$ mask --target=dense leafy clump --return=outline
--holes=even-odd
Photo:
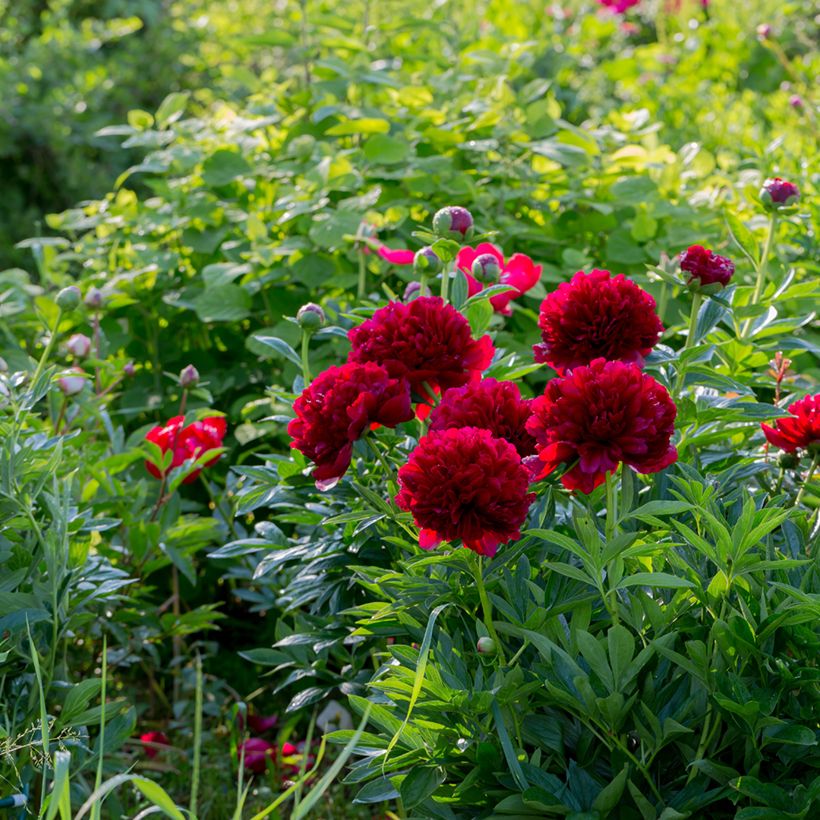
[[[158,809],[173,817],[320,816],[659,818],[808,818],[817,814],[820,477],[816,144],[812,79],[817,69],[808,4],[754,0],[742,14],[724,2],[421,3],[236,2],[56,2],[0,4],[0,78],[11,112],[0,125],[0,164],[10,173],[1,252],[20,266],[0,271],[0,809],[26,801],[32,817],[123,817]]]

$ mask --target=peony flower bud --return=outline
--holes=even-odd
[[[127,362],[123,367],[123,372],[124,376],[129,377],[134,377],[136,370],[133,362]]]
[[[449,206],[439,210],[433,217],[433,231],[440,237],[459,240],[469,239],[474,230],[474,223],[472,215],[467,209],[457,206]]]
[[[495,654],[497,650],[496,642],[492,638],[484,636],[480,638],[477,643],[477,649],[480,654],[491,656]]]
[[[441,271],[443,264],[441,259],[431,247],[427,246],[419,250],[414,256],[413,263],[415,271],[419,273],[430,273],[435,274]]]
[[[324,326],[326,321],[325,313],[321,307],[314,303],[307,303],[298,310],[296,318],[298,323],[303,330],[312,332]]]
[[[91,339],[86,335],[78,333],[71,336],[66,344],[68,350],[76,359],[84,359],[89,355],[91,348]]]
[[[57,305],[64,311],[70,311],[75,309],[79,306],[81,299],[81,291],[75,286],[69,286],[59,291],[56,298]]]
[[[421,285],[418,281],[413,281],[408,283],[403,294],[403,301],[408,302],[421,295]]]
[[[199,383],[200,375],[195,367],[191,363],[180,371],[179,381],[182,388],[187,389],[194,387]]]
[[[769,38],[771,34],[771,25],[763,23],[757,26],[757,30],[756,30],[758,38],[762,40],[765,40]]]
[[[498,283],[502,272],[498,259],[494,254],[488,253],[481,254],[475,258],[472,264],[471,269],[472,276],[479,282],[483,284],[494,284]]]
[[[790,97],[789,102],[792,107],[798,110],[802,109],[804,105],[803,99],[799,95],[795,94]]]
[[[788,207],[797,203],[800,197],[800,193],[798,187],[793,183],[778,177],[765,179],[759,195],[764,205],[768,210],[773,211]]]
[[[72,396],[80,393],[85,385],[86,380],[84,371],[78,367],[73,367],[70,372],[78,375],[72,375],[64,376],[58,379],[58,386],[65,396]]]
[[[680,262],[681,270],[689,273],[688,283],[695,289],[703,289],[708,288],[712,291],[720,290],[727,286],[735,271],[735,265],[731,260],[699,245],[693,245],[680,254]]]
[[[93,309],[97,309],[101,308],[104,302],[104,296],[101,290],[96,287],[92,287],[87,293],[84,302],[85,306]]]

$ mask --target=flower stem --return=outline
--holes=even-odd
[[[765,288],[768,259],[771,251],[775,233],[777,218],[777,211],[771,212],[767,235],[762,253],[757,265],[755,285],[750,306],[754,306],[758,304]],[[750,317],[746,322],[741,332],[741,339],[745,340],[748,336],[753,321]]]
[[[363,300],[366,292],[366,260],[362,249],[360,248],[358,252],[359,269],[358,274],[358,283],[357,294],[359,301]]]
[[[807,487],[811,481],[817,468],[820,463],[820,453],[817,453],[813,458],[805,480],[802,485],[795,500],[794,505],[796,508],[800,503],[805,493]]]
[[[702,295],[696,291],[693,294],[689,323],[686,340],[680,354],[693,347],[696,333],[698,316],[702,300]],[[679,395],[684,382],[685,368],[679,361],[674,390],[675,395]]]
[[[448,266],[445,266],[442,272],[442,278],[441,289],[440,294],[443,301],[446,302],[448,301],[448,295],[450,275],[450,271]]]
[[[617,485],[614,471],[607,471],[605,480],[606,494],[606,511],[605,532],[606,542],[610,541],[614,538],[617,528],[617,507],[618,503],[617,492]],[[618,605],[616,590],[612,587],[606,594],[605,604],[612,617],[614,624],[619,624]],[[607,583],[610,584],[612,561],[607,566]]]
[[[58,309],[54,325],[51,331],[49,340],[39,361],[31,382],[32,387],[35,386],[55,345],[57,337],[57,332],[62,315],[62,309]]]
[[[303,330],[301,342],[301,357],[303,378],[306,387],[311,383],[311,376],[309,360],[309,348],[310,334]]]
[[[492,616],[492,606],[487,594],[483,577],[483,556],[478,555],[474,563],[474,575],[479,596],[482,605],[483,615],[483,621],[489,635],[496,645],[499,660],[502,665],[506,663],[502,645],[493,623]]]

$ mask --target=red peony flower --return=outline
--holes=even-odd
[[[331,367],[319,375],[302,393],[293,404],[297,417],[289,422],[288,431],[293,440],[291,446],[299,450],[316,464],[313,476],[319,489],[328,489],[335,485],[350,465],[353,444],[372,425],[377,423],[391,428],[413,417],[409,387],[405,380],[389,377],[386,369],[374,363],[349,363],[339,367]]]
[[[769,443],[789,453],[794,453],[798,450],[804,449],[814,451],[820,448],[820,393],[812,396],[807,396],[791,404],[788,408],[791,417],[780,418],[776,420],[773,427],[765,424],[760,425]]]
[[[453,387],[458,387],[478,378],[479,374],[489,366],[495,351],[489,335],[474,341],[467,318],[438,297],[419,297],[406,304],[393,302],[375,312],[374,316],[348,333],[352,346],[348,361],[357,363],[372,362],[382,365],[393,378],[407,378],[415,394],[429,397],[429,389],[438,387],[443,391]]]
[[[181,465],[187,460],[197,458],[207,451],[221,447],[228,426],[224,417],[216,416],[206,418],[183,427],[185,417],[177,416],[170,419],[165,426],[156,426],[147,432],[146,440],[153,442],[161,448],[162,452],[173,451],[173,458],[169,471]],[[153,464],[146,462],[145,466],[150,474],[158,479],[163,477],[162,472]],[[200,474],[204,467],[199,467],[184,479],[183,484],[193,483]],[[210,466],[220,459],[220,455],[216,455],[203,466]]]
[[[657,342],[664,328],[655,311],[655,301],[650,295],[621,274],[613,276],[607,270],[593,270],[588,274],[578,271],[569,283],[563,283],[542,302],[539,319],[543,342],[534,346],[535,361],[547,363],[559,372],[589,363],[599,357],[643,365],[643,360]]]
[[[723,287],[727,286],[735,271],[735,265],[731,260],[699,245],[693,245],[680,254],[680,268],[690,274],[688,282],[692,283],[696,279],[701,287],[718,283]]]
[[[514,286],[516,291],[510,291],[491,297],[490,302],[495,310],[506,315],[511,315],[510,301],[522,295],[536,285],[541,277],[542,266],[534,264],[531,258],[521,253],[514,254],[505,262],[503,254],[495,245],[488,243],[480,243],[476,248],[462,247],[456,258],[456,267],[465,273],[468,283],[468,296],[474,295],[482,290],[483,286],[472,274],[473,263],[479,257],[488,254],[495,257],[501,270],[499,284]]]
[[[278,723],[278,715],[270,715],[268,716],[251,713],[248,717],[248,724],[251,730],[259,734],[262,734],[274,728]]]
[[[623,14],[629,9],[639,4],[640,0],[598,0],[599,4],[604,6],[616,13]]]
[[[517,384],[509,381],[500,382],[489,377],[478,382],[447,391],[441,402],[431,413],[429,431],[434,431],[464,427],[474,427],[488,430],[496,437],[507,441],[514,446],[522,458],[533,455],[536,451],[536,440],[526,431],[526,423],[530,416],[532,400],[522,400]]]
[[[377,253],[384,259],[392,264],[401,266],[413,264],[415,254],[412,250],[404,249],[392,249],[382,244],[378,248]]]
[[[800,193],[798,187],[793,183],[778,177],[766,179],[764,182],[760,192],[760,197],[763,203],[770,209],[774,210],[794,204],[800,199]]]
[[[621,461],[642,473],[657,473],[677,460],[677,449],[671,444],[677,408],[665,388],[635,365],[598,358],[589,365],[576,368],[566,377],[553,379],[547,385],[544,395],[534,400],[532,416],[526,428],[536,439],[543,467],[537,478],[548,476],[562,463],[574,465],[562,478],[562,483],[568,489],[589,493],[603,482],[608,471],[614,471]]]
[[[147,757],[152,759],[156,757],[160,751],[156,746],[170,746],[170,741],[166,734],[160,731],[150,731],[140,735],[140,740],[143,745],[143,749]]]
[[[464,546],[482,555],[494,556],[499,544],[519,537],[519,530],[535,497],[528,490],[528,475],[514,446],[493,436],[490,431],[473,427],[464,427],[432,432],[422,438],[398,474],[400,490],[395,500],[400,508],[411,513],[421,529],[419,543],[423,549],[431,549],[443,541],[462,540]]]
[[[241,759],[244,751],[244,766],[247,770],[257,774],[265,773],[269,760],[275,760],[276,756],[276,746],[260,738],[251,737],[237,745],[237,753]]]

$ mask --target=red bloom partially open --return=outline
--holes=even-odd
[[[596,269],[587,274],[579,270],[569,283],[564,283],[546,297],[541,306],[539,321],[543,342],[534,346],[535,360],[548,364],[559,372],[589,363],[599,357],[643,365],[643,360],[657,342],[664,328],[655,311],[655,302],[651,295],[620,274],[612,276],[609,271]]]
[[[218,416],[208,417],[184,427],[184,416],[172,417],[164,426],[157,426],[148,431],[145,439],[158,445],[164,453],[169,451],[173,451],[173,459],[169,471],[181,465],[189,459],[195,459],[207,451],[222,447],[227,425],[226,418]],[[219,460],[220,455],[216,455],[201,467],[197,468],[183,480],[184,484],[192,483],[200,474],[203,468],[212,465]],[[157,478],[163,478],[163,473],[153,464],[147,461],[145,467],[151,475]]]
[[[385,368],[373,363],[349,363],[342,366],[331,367],[316,377],[294,402],[296,417],[288,424],[288,433],[292,438],[291,447],[299,450],[316,464],[313,474],[317,487],[322,490],[331,488],[349,467],[354,443],[371,425],[376,424],[393,427],[413,417],[409,387],[405,380],[390,377]]]
[[[478,378],[480,373],[489,366],[495,351],[489,335],[474,341],[467,318],[438,297],[419,297],[406,304],[395,301],[376,311],[372,317],[348,333],[352,346],[348,361],[359,363],[371,362],[382,365],[393,378],[407,378],[415,394],[429,397],[429,390],[424,387],[446,389],[460,386]]]
[[[561,464],[574,465],[562,476],[562,483],[568,489],[589,493],[603,482],[608,471],[614,471],[622,461],[641,473],[657,473],[677,460],[677,452],[671,441],[677,408],[665,388],[635,365],[598,358],[588,366],[577,367],[564,378],[555,378],[548,383],[544,395],[534,400],[532,416],[526,427],[536,439],[543,467],[537,477],[546,477]]]
[[[267,767],[269,761],[275,761],[277,749],[275,745],[261,738],[251,737],[237,745],[237,754],[241,757],[244,751],[244,766],[247,770],[257,774],[264,773]]]
[[[532,400],[522,399],[517,385],[509,381],[497,381],[491,378],[486,378],[478,382],[447,391],[441,402],[431,413],[429,431],[463,427],[474,427],[489,430],[494,436],[512,443],[522,458],[533,455],[536,450],[534,437],[526,431],[526,423],[530,416]]]
[[[794,453],[799,450],[808,450],[820,447],[820,394],[810,395],[791,404],[788,408],[791,417],[780,418],[775,421],[774,427],[765,424],[761,425],[765,435],[769,443],[789,453]]]
[[[160,731],[151,731],[140,734],[140,740],[143,746],[143,749],[147,757],[152,759],[156,757],[159,752],[158,746],[170,746],[170,741],[166,734]]]
[[[681,269],[689,274],[689,284],[696,280],[702,287],[718,283],[724,287],[730,282],[735,270],[735,265],[730,259],[719,255],[701,245],[693,245],[680,254]]]
[[[484,286],[472,276],[472,265],[476,258],[488,253],[497,259],[501,272],[498,284],[508,285],[517,289],[491,297],[490,302],[496,311],[506,315],[511,314],[510,301],[522,295],[536,285],[541,276],[542,266],[536,265],[530,257],[520,253],[513,254],[506,262],[500,249],[490,243],[481,243],[475,248],[463,246],[456,257],[456,267],[465,273],[468,283],[468,295],[472,296],[480,292]]]
[[[495,556],[498,545],[517,537],[535,495],[528,492],[528,474],[515,447],[508,442],[494,437],[489,431],[472,427],[433,431],[422,439],[398,474],[400,490],[395,500],[401,509],[411,512],[417,525],[421,528],[419,543],[422,548],[431,549],[443,541],[462,540],[464,546],[482,555]]]

